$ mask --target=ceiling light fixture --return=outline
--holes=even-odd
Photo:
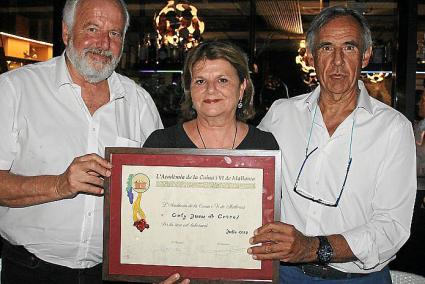
[[[201,41],[201,36],[205,28],[205,23],[198,18],[198,9],[194,6],[186,2],[181,2],[176,5],[174,0],[169,0],[166,6],[157,14],[154,17],[155,28],[157,32],[157,43],[158,47],[163,46],[170,46],[168,45],[179,47],[183,46],[185,49],[189,49],[194,46],[198,45]]]

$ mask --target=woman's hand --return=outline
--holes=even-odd
[[[170,276],[165,280],[159,283],[160,284],[170,284],[177,283],[177,282],[180,278],[180,274],[176,273]],[[181,281],[180,284],[189,284],[190,280],[189,279],[185,279]]]

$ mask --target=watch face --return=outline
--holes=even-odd
[[[332,250],[329,246],[325,246],[318,252],[320,253],[320,257],[322,260],[322,261],[326,262],[330,261],[331,258],[333,253],[332,254]]]
[[[319,247],[317,251],[318,261],[321,264],[328,264],[331,260],[333,256],[333,250],[326,237],[319,237]]]

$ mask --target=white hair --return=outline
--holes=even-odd
[[[372,38],[370,28],[367,21],[363,15],[357,11],[353,9],[341,6],[332,6],[322,10],[312,21],[306,35],[307,43],[307,47],[313,52],[315,52],[316,46],[315,47],[316,42],[315,41],[318,34],[321,28],[332,20],[338,17],[346,16],[350,16],[357,21],[361,29],[362,43],[362,54],[364,54],[368,48],[372,46]]]
[[[75,13],[77,6],[80,2],[82,0],[67,0],[63,9],[63,20],[67,26],[69,30],[72,30],[74,23],[75,17]],[[125,20],[125,24],[123,34],[123,40],[130,23],[130,18],[127,6],[124,1],[125,0],[117,0],[118,2],[121,6]]]

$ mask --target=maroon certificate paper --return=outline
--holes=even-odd
[[[114,280],[140,282],[160,282],[177,271],[182,277],[191,279],[191,283],[200,282],[256,282],[269,282],[278,283],[279,261],[255,261],[246,251],[250,247],[249,240],[255,229],[266,223],[280,220],[281,182],[281,158],[280,151],[264,150],[224,150],[176,149],[106,148],[106,157],[113,165],[111,177],[106,182],[104,212],[104,256],[103,274],[104,280]]]

